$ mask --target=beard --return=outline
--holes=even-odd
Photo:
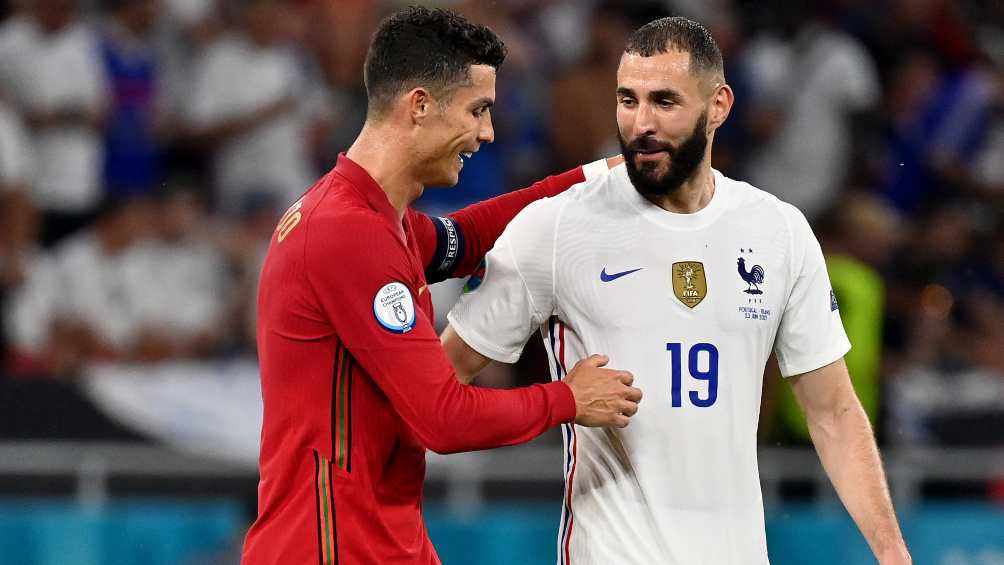
[[[679,189],[681,185],[692,177],[703,160],[708,140],[706,132],[707,112],[702,113],[689,137],[675,147],[670,142],[661,142],[650,136],[639,137],[628,143],[617,133],[629,178],[636,189],[644,195],[659,197],[668,195]],[[658,169],[661,163],[655,162],[645,162],[639,167],[636,159],[637,153],[654,151],[665,150],[670,160],[667,171],[660,175]]]

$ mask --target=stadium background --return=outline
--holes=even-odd
[[[0,376],[0,562],[24,564],[237,564],[242,536],[254,512],[260,406],[253,343],[253,295],[263,248],[282,210],[350,144],[365,117],[362,65],[369,36],[382,16],[402,3],[371,0],[0,0],[0,295],[3,324]],[[437,3],[493,26],[511,50],[498,79],[497,140],[468,162],[458,188],[428,191],[417,206],[432,213],[447,212],[617,150],[613,116],[614,71],[628,31],[667,12],[697,19],[710,28],[722,48],[737,104],[715,143],[715,167],[797,203],[809,216],[822,242],[853,350],[848,359],[859,394],[875,424],[906,536],[918,564],[1004,564],[1004,60],[1004,5],[998,0],[829,0],[811,3],[743,0],[606,1],[568,0],[469,0]],[[551,563],[561,495],[560,440],[555,432],[525,447],[449,457],[431,455],[426,515],[445,564]],[[826,482],[781,381],[769,369],[759,436],[770,551],[774,563],[869,563],[867,548]],[[483,382],[502,387],[545,378],[546,361],[534,342],[514,369],[493,366]],[[446,314],[458,284],[435,288],[439,314]]]

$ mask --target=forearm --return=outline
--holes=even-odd
[[[407,347],[350,350],[356,360],[374,380],[425,447],[439,453],[449,453],[493,448],[527,442],[559,423],[571,421],[576,415],[575,400],[566,384],[557,382],[510,390],[493,390],[459,383],[437,342],[421,345],[414,342]]]
[[[856,397],[852,395],[832,410],[814,417],[810,414],[808,420],[810,434],[825,470],[843,503],[866,539],[874,554],[884,563],[883,556],[905,554],[905,544],[896,519],[873,433],[867,417]]]

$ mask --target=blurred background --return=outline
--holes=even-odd
[[[253,337],[256,278],[267,242],[280,214],[351,144],[365,117],[362,65],[370,35],[382,17],[403,2],[370,0],[0,0],[0,562],[23,564],[236,564],[245,530],[254,516],[260,403]],[[663,15],[684,15],[703,22],[718,40],[737,99],[730,118],[716,137],[714,166],[801,207],[820,237],[853,348],[847,358],[856,388],[876,428],[904,530],[916,563],[1001,565],[1004,557],[1004,4],[998,0],[830,0],[811,2],[729,0],[603,1],[574,0],[435,1],[493,28],[509,46],[493,111],[498,141],[475,154],[454,190],[428,190],[417,207],[438,215],[617,151],[614,115],[615,69],[628,32]],[[553,563],[561,493],[560,438],[556,432],[520,448],[446,457],[431,455],[425,513],[445,564]],[[779,563],[846,564],[873,562],[822,473],[787,385],[768,368],[759,435],[770,554]],[[547,379],[543,349],[533,340],[516,367],[492,366],[481,383],[508,387]],[[436,287],[438,315],[445,315],[464,282]]]

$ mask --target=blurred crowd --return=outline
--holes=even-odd
[[[422,3],[446,6],[495,29],[511,52],[499,75],[495,123],[498,141],[477,153],[454,190],[429,190],[417,204],[429,213],[443,213],[618,151],[614,118],[615,70],[628,33],[645,22],[671,13],[699,20],[712,30],[723,52],[737,104],[715,140],[715,167],[799,206],[810,218],[823,244],[840,309],[854,348],[847,358],[857,389],[885,444],[1004,445],[1004,4],[996,0],[828,0],[815,2],[731,0],[459,0]],[[0,0],[0,303],[3,324],[1,386],[72,380],[93,362],[153,363],[168,360],[253,355],[255,281],[267,242],[281,212],[328,169],[353,140],[366,114],[362,69],[370,34],[381,18],[402,2],[370,0]],[[764,437],[804,442],[806,432],[785,386],[766,387]],[[547,365],[532,350],[504,381],[521,385]]]

